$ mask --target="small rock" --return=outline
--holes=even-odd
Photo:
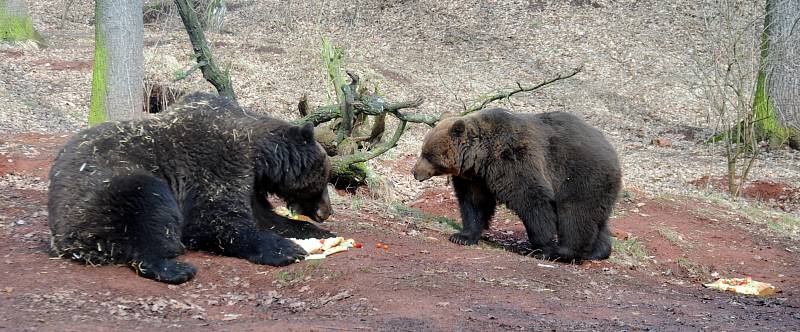
[[[25,225],[26,223],[26,221],[21,219],[15,222],[17,223],[15,224],[20,225]]]

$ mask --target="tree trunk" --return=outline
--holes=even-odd
[[[758,128],[770,141],[772,145],[778,144],[788,141],[792,147],[798,149],[798,132],[800,132],[800,46],[800,1],[792,0],[767,0],[764,36],[762,44],[762,63],[756,93],[756,98],[754,110]]]
[[[89,123],[94,124],[109,120],[131,120],[143,117],[144,66],[143,49],[143,30],[142,1],[95,0],[95,45]]]
[[[767,64],[766,73],[766,90],[772,103],[779,122],[788,130],[787,136],[793,148],[799,149],[800,135],[800,1],[768,0],[768,25],[766,30],[768,34],[771,59]]]
[[[26,3],[22,0],[0,0],[0,42],[15,42],[32,40],[44,47],[45,41],[34,28],[32,22]]]

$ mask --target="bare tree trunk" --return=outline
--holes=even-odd
[[[767,60],[765,65],[766,79],[766,93],[773,106],[777,119],[781,125],[795,131],[800,131],[800,1],[794,0],[767,0],[767,8],[766,31],[768,42]]]
[[[95,49],[93,69],[92,92],[90,107],[89,123],[93,124],[109,120],[124,120],[137,119],[144,116],[143,107],[143,82],[144,78],[142,1],[95,0]]]

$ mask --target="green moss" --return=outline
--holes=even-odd
[[[106,121],[109,116],[105,107],[105,98],[107,94],[107,88],[108,54],[98,21],[95,25],[95,44],[94,59],[92,79],[92,88],[90,104],[90,109],[88,123],[92,125]],[[99,10],[99,6],[96,6],[96,10]]]
[[[40,41],[41,38],[35,30],[32,23],[30,16],[20,16],[10,15],[3,10],[2,2],[0,2],[0,41],[5,42],[13,42],[31,40]]]
[[[780,124],[772,102],[766,92],[766,73],[765,69],[769,54],[769,41],[766,29],[762,32],[761,47],[761,65],[759,70],[753,108],[753,119],[757,131],[760,138],[769,140],[770,146],[778,146],[786,142],[789,137],[790,132]],[[765,16],[765,25],[770,21]]]

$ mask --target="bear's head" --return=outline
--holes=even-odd
[[[285,126],[274,131],[263,141],[258,144],[256,179],[258,191],[268,193],[274,193],[285,201],[288,208],[295,212],[309,217],[318,222],[322,222],[333,213],[327,188],[331,168],[329,159],[324,149],[314,138],[314,126],[309,123],[303,126]]]
[[[432,129],[428,132],[424,140],[421,153],[412,171],[416,180],[423,181],[435,176],[444,175],[461,175],[464,170],[466,154],[466,149],[470,140],[474,133],[471,127],[470,119],[465,117],[450,117],[442,120]]]

